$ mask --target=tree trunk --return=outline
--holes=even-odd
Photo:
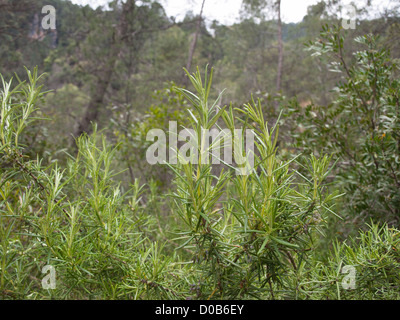
[[[282,31],[281,10],[281,0],[277,0],[276,5],[277,5],[278,23],[278,35],[277,33],[278,39],[278,65],[277,72],[276,89],[278,93],[281,89],[282,78],[283,58],[283,48]]]
[[[196,46],[199,33],[200,33],[201,24],[202,20],[203,9],[204,9],[205,0],[203,0],[202,3],[200,14],[197,22],[196,29],[193,40],[190,47],[189,52],[188,60],[186,65],[186,69],[190,72],[191,67],[194,53],[195,51]],[[184,86],[186,86],[188,81],[188,78],[185,73],[183,80],[183,82]]]
[[[83,132],[91,133],[92,129],[92,124],[98,120],[99,112],[104,103],[104,99],[106,91],[111,81],[113,73],[114,73],[115,65],[122,49],[122,45],[128,29],[127,20],[128,13],[135,8],[135,0],[129,0],[123,4],[122,15],[119,23],[113,36],[113,41],[108,56],[107,63],[100,69],[103,70],[99,74],[87,108],[84,116],[79,123],[74,137],[79,137]]]

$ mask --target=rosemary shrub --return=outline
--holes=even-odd
[[[269,126],[264,116],[260,101],[249,103],[240,108],[219,107],[219,98],[210,105],[209,101],[212,85],[212,71],[202,79],[199,71],[189,76],[196,92],[176,88],[193,106],[189,111],[191,127],[198,135],[197,163],[181,162],[169,166],[174,176],[174,185],[168,197],[157,195],[156,183],[150,183],[147,203],[142,197],[146,190],[137,180],[127,189],[121,185],[116,162],[119,145],[111,147],[104,136],[97,132],[77,138],[77,155],[69,155],[66,165],[40,157],[31,160],[24,136],[24,129],[37,119],[37,111],[44,94],[40,85],[41,78],[36,70],[27,72],[29,81],[14,86],[2,78],[0,124],[0,296],[4,299],[344,299],[398,298],[400,251],[399,230],[374,224],[356,240],[337,244],[325,260],[317,249],[329,216],[334,215],[334,207],[340,196],[337,192],[330,192],[325,181],[332,168],[330,156],[293,157],[291,161],[282,161],[277,148],[279,125]],[[222,129],[223,125],[234,134],[236,126],[254,133],[254,166],[240,168],[249,174],[237,175],[238,169],[226,162],[224,170],[203,158],[206,135],[202,135],[202,128]],[[344,291],[341,286],[343,265],[352,265],[357,273],[357,289]],[[52,266],[56,272],[55,289],[44,289],[42,281],[45,275],[41,273],[45,266]],[[242,153],[245,149],[243,140],[235,144],[233,152]],[[160,215],[161,208],[168,208],[172,201],[175,206],[166,214]],[[174,237],[167,232],[178,228]]]

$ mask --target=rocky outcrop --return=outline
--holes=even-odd
[[[44,30],[41,25],[40,17],[38,13],[37,12],[34,16],[28,36],[29,39],[36,41],[43,41],[48,35],[51,39],[50,44],[52,48],[56,48],[58,43],[58,38],[57,29],[51,30],[52,29],[47,30]]]

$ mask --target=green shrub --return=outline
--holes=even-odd
[[[350,239],[343,243],[337,241],[327,263],[317,261],[313,266],[310,279],[303,282],[305,289],[312,294],[313,299],[348,299],[365,300],[377,299],[381,300],[386,299],[400,299],[399,289],[400,285],[400,232],[396,229],[390,228],[386,225],[381,227],[377,225],[372,224],[367,231],[360,233],[357,239]],[[351,274],[346,270],[345,266],[351,266],[354,270],[354,287],[347,287],[350,283],[346,278]]]
[[[323,183],[330,170],[329,166],[330,158],[324,155],[320,160],[312,156],[308,160],[308,178],[289,168],[292,161],[283,163],[276,154],[277,126],[270,130],[264,118],[260,103],[247,104],[241,109],[234,110],[244,115],[246,120],[234,119],[234,111],[232,107],[227,111],[218,107],[219,98],[211,104],[208,100],[212,81],[212,71],[209,77],[206,70],[204,84],[199,71],[192,76],[188,74],[196,91],[192,93],[183,89],[178,89],[193,105],[193,110],[189,111],[194,129],[198,138],[196,158],[197,162],[180,163],[170,166],[176,176],[176,190],[173,194],[177,210],[184,227],[181,232],[180,237],[185,239],[184,246],[194,252],[192,269],[200,281],[196,288],[194,298],[274,298],[278,292],[284,292],[283,296],[292,297],[297,285],[285,277],[291,269],[295,275],[298,271],[298,265],[306,261],[315,247],[316,233],[321,233],[328,214],[333,214],[331,205],[337,194],[326,195]],[[250,128],[254,134],[255,146],[254,154],[255,164],[253,169],[246,163],[247,167],[220,172],[218,176],[213,173],[212,166],[203,155],[206,137],[201,129],[210,129],[217,125],[218,119],[222,118],[234,136],[235,123],[240,123],[245,128]],[[241,153],[240,149],[235,144],[233,153]],[[234,175],[237,170],[250,174]],[[209,148],[217,145],[215,141]]]
[[[179,295],[173,289],[179,284],[168,276],[170,269],[170,258],[162,256],[162,245],[151,242],[147,236],[152,230],[155,219],[144,214],[138,204],[142,190],[137,180],[125,194],[114,177],[118,174],[112,171],[116,149],[111,149],[107,144],[104,136],[100,138],[95,131],[92,136],[82,136],[77,139],[78,155],[70,158],[67,165],[62,171],[55,162],[44,168],[41,159],[31,160],[24,156],[25,147],[19,143],[24,127],[33,121],[37,102],[43,95],[38,84],[37,70],[32,74],[28,72],[30,82],[20,84],[11,91],[12,82],[4,82],[1,94],[1,119],[0,136],[1,140],[0,205],[0,255],[1,259],[0,282],[0,295],[4,298],[28,298],[37,299],[50,298],[69,299],[106,298],[173,298]],[[43,290],[41,283],[41,270],[46,264],[55,267],[57,278],[55,290]]]
[[[329,63],[331,71],[342,74],[342,80],[333,90],[336,95],[336,101],[326,106],[319,106],[312,104],[302,108],[295,100],[289,108],[290,119],[294,119],[292,134],[295,139],[295,145],[303,151],[333,155],[334,160],[338,160],[338,164],[333,172],[336,186],[346,192],[343,204],[343,216],[346,212],[357,227],[362,227],[371,217],[376,221],[385,221],[391,225],[398,226],[400,217],[400,120],[399,116],[400,104],[399,100],[400,84],[398,77],[399,68],[391,58],[387,50],[379,46],[379,41],[371,34],[354,39],[360,45],[360,50],[355,52],[353,61],[345,61],[344,40],[340,28],[331,28],[325,27],[321,33],[321,37],[314,43],[310,43],[309,49],[314,51],[314,55],[323,57],[327,56],[331,59]]]
[[[399,240],[400,230],[373,225],[356,240],[343,243],[337,242],[326,260],[322,260],[319,246],[328,218],[335,215],[333,210],[339,194],[328,190],[325,181],[332,170],[329,156],[311,156],[301,161],[296,157],[289,161],[283,161],[277,152],[278,126],[270,128],[264,118],[260,101],[237,108],[218,107],[219,99],[209,105],[212,77],[207,68],[204,83],[199,71],[189,76],[197,93],[174,88],[193,105],[189,111],[190,126],[198,134],[197,163],[168,164],[175,178],[169,199],[176,205],[160,219],[157,213],[161,208],[155,183],[149,183],[150,193],[144,203],[142,197],[144,189],[137,180],[126,190],[121,184],[120,173],[113,171],[118,165],[117,153],[119,145],[110,148],[104,135],[99,135],[95,127],[91,136],[83,135],[77,139],[77,155],[69,155],[64,169],[54,160],[45,166],[42,158],[29,159],[23,131],[36,119],[37,107],[43,96],[36,68],[33,73],[28,71],[29,83],[20,83],[12,90],[12,83],[2,79],[0,137],[0,298],[5,299],[270,299],[398,299],[400,251]],[[255,144],[253,167],[248,159],[241,168],[225,163],[225,170],[215,170],[214,165],[204,161],[205,139],[202,128],[222,128],[223,124],[234,136],[237,126],[253,131]],[[356,273],[356,290],[345,290],[340,286],[344,276],[341,271],[345,265],[354,266]],[[56,271],[56,288],[47,290],[42,287],[43,266],[52,265]],[[243,137],[232,149],[236,155],[246,156]],[[178,228],[175,239],[168,233],[173,227]]]

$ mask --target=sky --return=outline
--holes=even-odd
[[[204,14],[205,18],[211,21],[216,20],[223,24],[232,24],[238,21],[242,0],[206,0],[204,10]],[[300,22],[307,13],[307,7],[310,5],[316,4],[319,0],[282,0],[282,20],[285,22]],[[186,12],[192,10],[194,14],[199,14],[202,0],[158,0],[164,7],[168,16],[172,16],[176,17],[178,21],[184,18]],[[89,4],[94,7],[107,4],[109,0],[70,0],[74,3],[79,4]]]
[[[206,19],[209,22],[216,20],[222,24],[229,25],[239,21],[239,16],[242,0],[206,0],[203,14]],[[281,7],[282,20],[287,23],[292,22],[300,22],[307,13],[307,7],[315,4],[319,2],[319,0],[282,0]],[[183,19],[187,11],[191,10],[194,14],[198,14],[200,11],[202,0],[158,0],[164,7],[168,16],[174,16],[178,22]],[[88,4],[95,8],[100,5],[107,5],[108,0],[71,0],[73,3],[86,5]],[[381,11],[386,7],[390,7],[390,2],[396,2],[396,0],[374,0],[375,7]],[[344,4],[352,2],[350,0],[343,0]],[[355,2],[362,3],[362,0],[355,0]]]

